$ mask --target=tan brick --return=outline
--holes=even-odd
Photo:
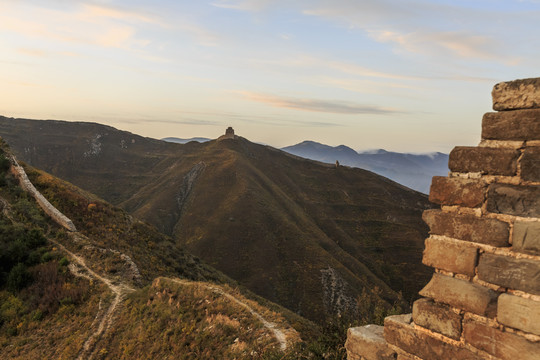
[[[534,294],[540,294],[540,261],[525,259],[516,259],[508,256],[485,253],[480,256],[477,271],[478,277],[482,280],[494,284],[512,289],[519,290]]]
[[[540,302],[508,294],[503,294],[499,297],[497,311],[497,318],[499,322],[505,325],[531,333],[538,335],[540,335]]]
[[[431,298],[438,302],[444,303],[452,306],[456,308],[471,312],[480,315],[491,317],[495,317],[496,311],[496,302],[498,294],[492,290],[470,282],[440,274],[435,273],[430,281],[419,293],[421,296]]]
[[[517,252],[527,253],[535,255],[540,255],[540,222],[518,222],[514,223],[512,239],[513,239],[512,249]]]
[[[413,356],[405,354],[401,354],[401,353],[397,355],[397,359],[395,360],[416,360]]]
[[[509,245],[509,227],[508,223],[494,219],[475,217],[477,216],[443,212],[440,210],[426,210],[423,214],[423,220],[429,225],[431,234],[442,235],[462,240],[486,244],[499,247],[504,247]]]
[[[360,327],[349,328],[347,334],[347,339],[345,345],[347,352],[348,360],[355,359],[355,358],[369,360],[394,360],[396,357],[396,353],[388,347],[388,345],[383,336],[383,327],[375,325],[369,325]]]
[[[525,149],[523,156],[521,160],[521,176],[525,181],[531,181],[540,182],[540,147],[529,147]]]
[[[397,315],[385,318],[384,325],[384,335],[387,342],[398,347],[408,353],[419,357],[425,360],[438,360],[442,359],[465,360],[476,360],[481,358],[469,350],[432,337],[425,333],[414,329],[410,321],[410,315]]]
[[[492,91],[493,109],[497,111],[524,109],[540,108],[540,78],[531,78],[529,79],[523,79],[506,82],[502,82],[495,85]]]
[[[419,299],[414,302],[412,316],[414,323],[416,324],[454,339],[459,340],[461,333],[461,327],[462,316],[454,312],[446,305],[434,302],[430,299],[424,298],[423,299]]]
[[[484,174],[497,175],[502,175],[511,176],[516,174],[517,170],[517,160],[520,154],[519,150],[501,148],[479,147],[455,147],[451,152],[449,158],[449,169],[454,172],[460,172],[464,173],[471,172],[480,172]]]
[[[423,263],[428,266],[456,273],[474,276],[477,257],[478,252],[476,247],[438,239],[428,238],[425,242],[425,249],[423,253]]]
[[[511,140],[515,141],[540,140],[540,109],[532,110],[520,110],[492,113],[487,113],[483,116],[482,123],[482,139],[493,140]]]
[[[520,186],[500,184],[491,184],[487,194],[487,209],[489,212],[513,215],[525,217],[540,217],[540,186]]]
[[[534,343],[516,334],[508,333],[475,321],[467,321],[464,325],[464,335],[465,341],[475,347],[503,360],[538,360],[540,352],[540,342]]]
[[[429,200],[434,203],[444,205],[459,205],[472,208],[481,206],[485,196],[486,184],[480,180],[476,180],[457,178],[451,178],[435,176],[432,180],[429,197]]]

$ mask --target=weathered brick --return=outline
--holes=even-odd
[[[479,278],[490,283],[509,288],[523,291],[534,294],[540,294],[540,261],[525,259],[516,259],[508,256],[485,253],[480,256],[477,272]]]
[[[405,354],[398,354],[397,359],[395,360],[416,360],[413,356]]]
[[[515,141],[536,140],[540,140],[540,109],[534,109],[532,110],[521,110],[493,113],[487,113],[483,116],[482,123],[482,139],[493,140],[511,140]]]
[[[414,302],[412,316],[414,323],[416,324],[454,339],[459,340],[461,333],[461,327],[462,316],[454,312],[446,305],[434,302],[430,299],[423,298]]]
[[[419,293],[421,296],[431,298],[438,302],[444,303],[452,306],[456,308],[471,312],[476,314],[490,317],[494,317],[496,313],[496,302],[498,294],[495,291],[467,281],[435,273],[430,281]]]
[[[516,334],[508,333],[475,321],[467,321],[464,325],[464,335],[465,341],[475,347],[503,360],[538,360],[540,352],[540,342],[532,342]]]
[[[368,325],[360,327],[349,328],[347,334],[347,340],[345,344],[348,360],[356,359],[354,358],[369,360],[394,360],[396,357],[396,353],[388,347],[388,345],[383,336],[383,327],[375,325]]]
[[[529,147],[525,149],[524,154],[521,160],[521,176],[524,180],[529,181],[540,181],[540,147]]]
[[[430,233],[436,235],[443,235],[457,239],[485,244],[498,247],[504,247],[509,245],[509,227],[508,223],[496,219],[484,218],[480,218],[473,215],[467,215],[452,213],[447,213],[440,210],[426,210],[423,214],[423,220],[427,223],[430,228]]]
[[[426,333],[415,330],[410,321],[410,315],[397,315],[385,318],[384,325],[384,335],[387,342],[398,347],[406,352],[417,356],[425,360],[438,360],[442,359],[465,360],[474,360],[482,358],[465,348],[459,347],[430,336]]]
[[[478,147],[455,147],[451,152],[449,158],[449,169],[454,172],[479,172],[492,175],[504,175],[511,176],[516,174],[517,170],[517,161],[520,154],[519,150],[502,148]]]
[[[493,184],[489,186],[487,197],[487,209],[489,212],[513,215],[525,217],[540,217],[540,186],[520,186],[500,184]]]
[[[429,238],[425,242],[425,249],[423,253],[423,262],[425,265],[444,270],[467,275],[474,276],[477,257],[477,248],[473,246],[468,246],[445,240]]]
[[[527,253],[535,255],[540,255],[540,222],[518,222],[520,221],[514,223],[514,226],[512,238],[513,242],[512,249],[517,252]]]
[[[523,79],[506,82],[502,82],[495,85],[492,91],[493,109],[497,111],[524,109],[540,108],[540,78],[531,78],[529,79]]]
[[[476,180],[457,178],[451,178],[435,176],[432,180],[429,197],[431,202],[443,205],[459,205],[472,208],[481,206],[485,195],[486,184],[480,180]]]
[[[497,318],[499,322],[505,325],[531,333],[538,335],[540,335],[540,302],[508,294],[502,294],[498,299]]]

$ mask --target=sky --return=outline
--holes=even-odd
[[[0,0],[0,116],[97,122],[153,138],[202,136],[216,139],[231,125],[237,134],[253,141],[280,147],[311,140],[334,146],[344,144],[358,150],[382,148],[402,152],[449,152],[455,145],[478,145],[482,114],[491,111],[491,89],[497,82],[540,76],[540,0],[434,0],[428,1],[382,0],[74,0]]]

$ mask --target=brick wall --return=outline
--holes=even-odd
[[[414,303],[412,314],[386,317],[384,327],[372,326],[349,329],[346,346],[349,360],[412,359],[471,359],[540,360],[540,78],[506,82],[495,85],[492,94],[494,112],[486,113],[482,120],[482,139],[478,147],[455,147],[449,156],[449,177],[433,177],[429,200],[441,205],[441,209],[424,211],[423,219],[430,226],[430,235],[425,244],[423,263],[434,268],[433,277],[419,294],[423,297]]]

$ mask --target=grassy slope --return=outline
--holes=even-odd
[[[77,184],[124,208],[174,237],[197,255],[256,292],[312,319],[320,319],[341,309],[335,297],[342,294],[350,303],[363,296],[386,307],[398,299],[397,291],[402,291],[406,300],[411,299],[430,274],[421,264],[421,254],[427,230],[420,217],[421,211],[429,206],[425,196],[408,190],[386,179],[360,169],[336,168],[286,155],[282,152],[241,140],[181,145],[156,141],[95,124],[0,119],[0,130],[13,144],[21,157]],[[186,174],[201,160],[207,166],[196,181],[181,214],[176,201]],[[322,284],[323,272],[331,268],[336,270],[338,291],[332,294],[330,283]],[[21,137],[21,128],[30,135]]]
[[[212,291],[203,290],[206,283],[193,283],[195,291],[183,289],[166,279],[161,280],[182,299],[182,309],[166,303],[153,301],[156,291],[163,290],[156,284],[148,286],[155,276],[182,276],[189,279],[210,280],[222,284],[227,291],[248,302],[262,314],[290,329],[291,322],[305,339],[313,339],[321,334],[314,325],[278,306],[262,300],[268,307],[257,304],[258,297],[245,290],[240,291],[233,281],[173,244],[169,238],[158,232],[151,226],[137,221],[123,211],[76,187],[35,169],[27,167],[29,178],[59,209],[72,218],[78,228],[87,238],[81,237],[78,243],[72,243],[66,233],[49,220],[26,193],[22,192],[11,175],[2,172],[0,195],[3,200],[1,210],[9,209],[10,216],[17,217],[17,228],[40,228],[42,232],[84,257],[87,263],[97,272],[111,278],[122,276],[122,263],[114,252],[95,251],[96,248],[119,250],[131,256],[141,269],[142,281],[136,282],[137,288],[124,305],[110,336],[103,341],[98,354],[100,358],[133,358],[132,349],[141,358],[176,356],[170,345],[170,334],[179,334],[179,329],[196,324],[201,325],[180,336],[189,343],[204,340],[205,345],[212,345],[206,354],[211,358],[220,358],[224,354],[235,354],[244,359],[253,351],[265,358],[277,353],[275,341],[255,317],[249,315],[243,307],[223,300],[212,302]],[[48,358],[71,359],[76,357],[84,341],[88,337],[100,300],[111,297],[106,288],[97,282],[73,277],[65,266],[57,263],[66,254],[49,244],[39,250],[47,256],[47,261],[31,269],[36,275],[34,283],[19,291],[10,291],[0,288],[0,357],[17,358]],[[47,305],[52,292],[63,293],[61,289],[82,290],[82,297],[78,300],[54,300],[60,303],[53,311],[40,311]],[[50,278],[58,267],[59,279],[51,282]],[[0,222],[11,222],[2,211]],[[217,321],[218,329],[214,331],[207,327]],[[24,203],[24,215],[19,214],[20,202]],[[290,349],[291,355],[301,350],[297,347]],[[205,338],[209,330],[215,337]],[[135,338],[134,332],[144,331]],[[242,342],[233,342],[238,337]],[[183,347],[184,343],[175,345]]]

